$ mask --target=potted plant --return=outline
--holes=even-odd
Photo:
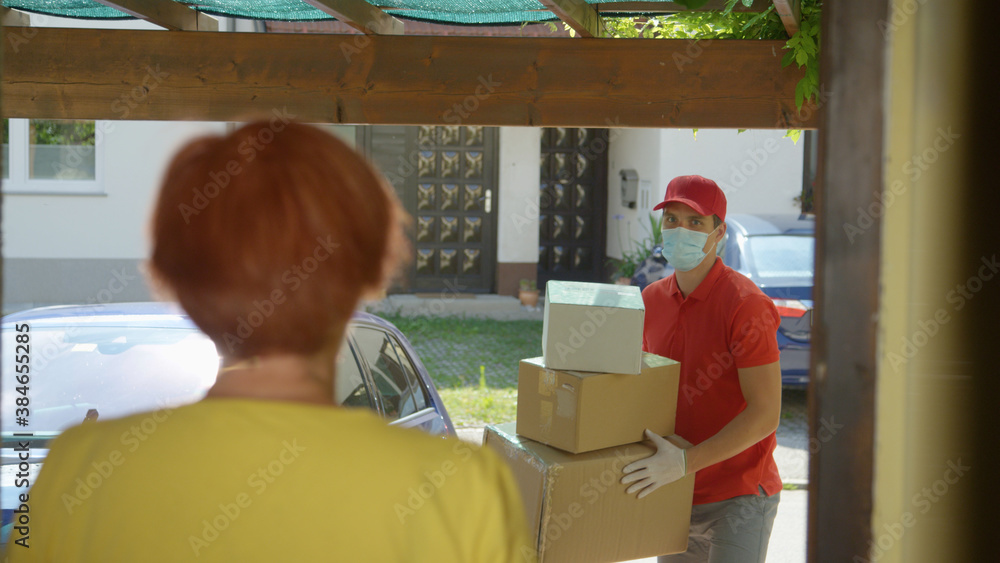
[[[655,248],[662,245],[662,228],[659,218],[651,212],[648,217],[649,226],[643,226],[648,235],[641,240],[631,239],[631,243],[627,249],[621,240],[620,222],[618,232],[619,244],[622,254],[621,260],[609,259],[607,264],[616,268],[612,277],[614,283],[622,285],[631,285],[633,276],[646,259],[653,254]],[[623,216],[614,217],[620,220]]]
[[[536,307],[539,299],[539,292],[537,288],[535,280],[525,278],[520,280],[518,295],[521,305],[531,307]]]

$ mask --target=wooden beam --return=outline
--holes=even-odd
[[[26,27],[30,25],[29,15],[27,13],[0,6],[0,20],[4,27]]]
[[[559,38],[493,38],[300,34],[203,33],[122,30],[31,28],[28,41],[3,41],[2,93],[3,117],[27,118],[236,121],[284,107],[302,121],[331,123],[618,127],[815,128],[818,117],[812,106],[797,114],[794,103],[795,85],[805,72],[792,65],[781,68],[784,41],[595,39],[576,41]],[[23,36],[25,28],[8,28],[8,37]]]
[[[308,4],[346,24],[366,34],[383,35],[402,35],[404,31],[404,23],[364,0],[303,0]]]
[[[538,1],[568,25],[581,37],[601,37],[601,25],[598,13],[594,6],[589,4],[584,0],[540,0]]]
[[[652,14],[667,13],[676,13],[690,10],[684,6],[675,2],[653,2],[631,1],[601,3],[594,5],[599,13],[609,12],[614,13],[647,13]],[[771,5],[771,0],[754,0],[753,4],[747,8],[740,2],[736,3],[733,9],[734,12],[762,12]],[[690,11],[723,11],[727,0],[709,0],[702,7]]]
[[[810,454],[807,558],[810,563],[838,563],[877,560],[878,556],[869,554],[886,531],[880,529],[873,538],[872,521],[877,371],[885,328],[877,321],[882,284],[880,279],[881,219],[873,222],[864,235],[852,239],[845,235],[849,225],[857,227],[859,210],[878,200],[873,194],[882,192],[887,166],[901,166],[885,159],[885,140],[887,71],[886,40],[878,26],[870,24],[889,19],[889,3],[866,0],[840,0],[823,4],[820,88],[826,101],[822,108],[819,146],[821,168],[814,197],[816,208],[816,260],[809,396],[810,437],[830,436],[830,426],[842,429]],[[914,560],[900,555],[897,560]],[[888,511],[893,519],[899,514]]]
[[[218,31],[218,20],[180,3],[169,0],[95,0],[99,3],[118,10],[172,31]]]
[[[801,18],[801,0],[773,0],[776,12],[779,16],[790,38],[794,36],[799,30]]]

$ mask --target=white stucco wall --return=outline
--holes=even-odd
[[[690,129],[664,129],[662,149],[665,181],[683,174],[698,174],[715,180],[727,195],[728,213],[796,213],[801,208],[793,199],[802,192],[803,142],[794,143],[784,136],[785,130],[747,130],[741,133],[731,129],[701,129],[695,136]],[[666,187],[666,182],[658,188],[657,196],[662,198]]]
[[[225,123],[124,121],[97,121],[97,129],[105,133],[99,137],[99,166],[103,166],[103,195],[33,195],[5,194],[3,209],[3,253],[8,258],[115,258],[140,259],[148,254],[147,223],[159,182],[171,156],[182,143],[199,134],[225,131]]]
[[[498,230],[497,251],[498,262],[514,263],[537,262],[539,239],[539,194],[540,178],[539,161],[541,137],[541,129],[524,127],[501,127],[499,134],[498,192],[497,201]]]
[[[656,204],[662,200],[668,181],[679,175],[698,174],[715,180],[726,193],[729,213],[796,213],[800,209],[794,198],[800,194],[802,187],[803,157],[803,142],[795,143],[784,137],[785,130],[749,130],[739,133],[734,129],[701,129],[695,135],[692,129],[617,129],[612,131],[613,142],[609,153],[608,214],[607,255],[613,258],[621,258],[621,243],[628,245],[631,239],[641,239],[648,235],[648,215]],[[635,169],[640,179],[637,209],[629,209],[621,205],[619,170],[628,168]]]
[[[607,255],[611,258],[621,258],[621,245],[629,246],[631,239],[641,239],[647,233],[642,227],[656,197],[662,197],[662,190],[656,187],[665,185],[661,155],[662,151],[663,137],[660,129],[614,129],[609,133],[610,145],[608,157]],[[622,169],[635,169],[640,181],[640,191],[648,184],[651,193],[648,197],[639,196],[640,201],[634,210],[622,205],[620,174]],[[649,205],[641,209],[644,198]]]

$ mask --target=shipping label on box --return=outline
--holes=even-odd
[[[596,283],[549,281],[546,286],[542,348],[546,366],[556,369],[635,374],[639,374],[644,312],[644,304],[638,287]]]
[[[626,493],[627,486],[620,483],[623,466],[653,454],[656,450],[645,443],[636,443],[579,454],[570,454],[514,434],[514,422],[485,427],[484,443],[506,460],[519,486],[529,525],[535,535],[539,563],[580,562],[615,562],[682,552],[687,548],[693,495],[694,473],[662,487],[642,499]],[[681,448],[691,446],[671,437]]]
[[[680,365],[677,361],[643,352],[641,373],[637,375],[553,370],[545,366],[541,357],[520,361],[518,381],[517,416],[517,434],[572,453],[577,453],[642,441],[644,429],[648,428],[661,435],[673,435],[679,385]]]

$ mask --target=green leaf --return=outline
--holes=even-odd
[[[737,132],[739,134],[744,132],[748,129],[738,129]]]
[[[808,54],[801,50],[796,51],[795,59],[800,67],[806,63],[808,59]]]
[[[774,8],[773,4],[768,8],[752,18],[742,27],[744,31],[753,25],[756,25],[759,21],[768,17],[770,13]]]
[[[693,132],[693,136],[695,139],[696,140],[698,129],[693,129],[692,132]]]
[[[803,102],[805,95],[805,89],[806,83],[804,78],[797,83],[795,91],[795,96],[797,109],[801,110]]]
[[[806,35],[801,35],[801,44],[803,48],[811,52],[814,52],[818,50],[816,44],[810,36]]]
[[[795,51],[791,48],[784,56],[781,63],[783,68],[786,67],[794,61],[795,57]]]
[[[742,4],[746,7],[748,8],[752,6],[754,0],[742,0]]]
[[[790,138],[793,142],[793,144],[797,144],[801,136],[802,131],[797,129],[789,129],[784,136],[786,138]]]

